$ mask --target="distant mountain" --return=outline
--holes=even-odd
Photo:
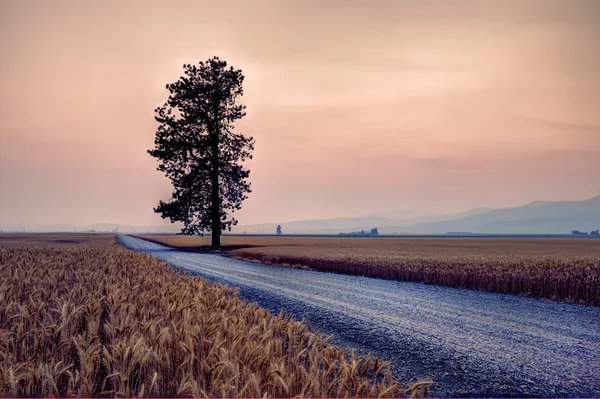
[[[405,220],[416,219],[428,216],[428,213],[422,212],[418,212],[403,210],[390,210],[388,211],[377,212],[368,216],[375,217],[381,217],[394,220]]]
[[[275,234],[277,226],[280,223],[284,234],[332,234],[345,233],[371,229],[377,227],[381,234],[444,234],[448,232],[457,232],[514,234],[569,234],[571,230],[590,231],[600,228],[600,195],[583,201],[536,201],[520,206],[500,209],[484,208],[475,208],[464,212],[446,215],[435,215],[414,217],[401,220],[383,216],[387,215],[410,215],[408,211],[392,211],[365,217],[356,217],[308,220],[279,223],[267,223],[233,227],[233,233]],[[180,224],[149,225],[141,226],[110,223],[100,223],[87,226],[57,225],[38,225],[34,226],[12,225],[0,225],[0,231],[21,231],[38,232],[63,231],[67,232],[91,230],[100,231],[111,231],[118,226],[119,232],[130,233],[134,232],[141,233],[176,233],[180,231]]]
[[[600,195],[583,201],[536,201],[522,206],[500,209],[496,209],[477,214],[444,221],[420,223],[404,228],[410,233],[443,233],[453,231],[480,233],[568,233],[573,229],[587,231],[600,227]]]
[[[600,195],[583,201],[536,201],[520,206],[500,209],[486,208],[475,208],[464,212],[446,215],[434,215],[398,220],[381,216],[394,213],[386,212],[370,217],[322,219],[280,223],[285,234],[333,234],[378,228],[381,234],[391,233],[398,234],[443,234],[456,231],[477,233],[522,234],[568,234],[572,230],[589,231],[600,227]],[[278,223],[267,223],[236,227],[235,233],[254,233],[274,234]],[[405,214],[409,212],[399,211]]]
[[[270,223],[236,226],[232,232],[236,233],[263,234],[274,234],[279,223],[281,226],[284,234],[337,234],[341,232],[353,232],[363,230],[369,230],[374,227],[391,226],[396,226],[386,231],[388,232],[397,232],[404,231],[405,227],[399,228],[402,230],[396,230],[401,226],[409,226],[418,223],[431,222],[449,220],[465,216],[472,215],[488,211],[493,208],[477,208],[463,212],[454,214],[425,216],[408,218],[403,220],[386,217],[382,215],[393,214],[416,215],[416,212],[412,213],[407,211],[393,211],[385,212],[380,215],[376,215],[366,217],[321,219],[297,221],[278,223]]]
[[[546,205],[552,203],[552,201],[534,201],[532,202],[524,205],[521,207],[532,207]]]
[[[460,218],[479,214],[487,212],[495,208],[490,208],[478,207],[462,212],[450,214],[444,214],[425,216],[416,218],[401,220],[402,225],[406,226],[420,223],[433,222],[438,222],[451,220]]]
[[[509,221],[489,223],[479,229],[481,233],[513,233],[517,234],[538,233],[563,233],[568,234],[573,230],[577,230],[589,232],[596,229],[600,228],[600,212],[591,213],[568,216],[563,216],[534,219],[528,219],[516,221]]]
[[[396,211],[388,211],[374,214],[373,216],[383,217],[402,222],[404,224],[411,224],[425,222],[431,222],[455,219],[460,217],[473,215],[485,212],[494,209],[492,208],[486,208],[480,207],[478,208],[474,208],[463,212],[450,214],[427,214],[400,210]]]

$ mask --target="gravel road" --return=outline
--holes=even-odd
[[[223,256],[180,251],[121,234],[117,239],[121,245],[156,256],[173,265],[186,269],[211,281],[227,284],[240,289],[240,298],[256,302],[276,313],[282,310],[293,313],[295,318],[309,320],[313,328],[334,336],[334,344],[356,348],[361,353],[369,352],[392,362],[394,375],[403,380],[430,378],[436,382],[432,388],[434,395],[446,397],[600,397],[600,308],[567,304],[521,297],[445,287],[272,266],[237,260]]]

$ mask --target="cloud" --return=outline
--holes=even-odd
[[[600,53],[594,49],[595,38],[600,36],[600,1],[526,0],[512,2],[465,0],[403,2],[399,1],[257,1],[231,4],[203,1],[148,2],[0,1],[0,161],[4,167],[0,208],[35,219],[68,218],[73,205],[65,190],[78,188],[78,218],[89,220],[109,215],[145,225],[155,221],[151,207],[168,188],[146,151],[152,144],[156,127],[152,110],[166,99],[164,84],[181,76],[181,64],[219,55],[246,74],[244,99],[249,114],[237,130],[257,138],[255,158],[251,161],[253,192],[240,217],[242,224],[273,219],[309,218],[348,215],[373,211],[373,207],[415,209],[425,204],[439,212],[478,205],[502,206],[502,201],[524,202],[549,196],[587,196],[598,169],[600,78]]]
[[[592,124],[586,124],[570,122],[524,116],[517,117],[528,125],[533,125],[555,130],[562,131],[566,133],[573,133],[586,136],[591,139],[596,139],[595,143],[600,143],[600,125]]]

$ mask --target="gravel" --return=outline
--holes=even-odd
[[[435,382],[431,388],[434,395],[444,397],[600,397],[600,308],[470,290],[266,265],[238,260],[219,255],[180,251],[125,235],[118,235],[118,242],[129,248],[148,253],[209,280],[239,288],[241,298],[257,303],[275,313],[282,311],[293,314],[295,318],[308,320],[313,328],[334,336],[333,343],[355,349],[360,353],[370,353],[391,362],[394,375],[405,382],[428,378]]]

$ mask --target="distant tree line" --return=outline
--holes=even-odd
[[[582,232],[578,230],[572,230],[571,233],[572,235],[577,236],[587,236],[588,234],[587,232]],[[592,230],[589,234],[591,236],[600,236],[600,232],[599,229],[595,229],[597,230]]]
[[[370,232],[363,230],[356,232],[345,233],[341,232],[338,234],[341,236],[367,236],[378,235],[378,229],[376,228],[372,228],[370,231]]]

